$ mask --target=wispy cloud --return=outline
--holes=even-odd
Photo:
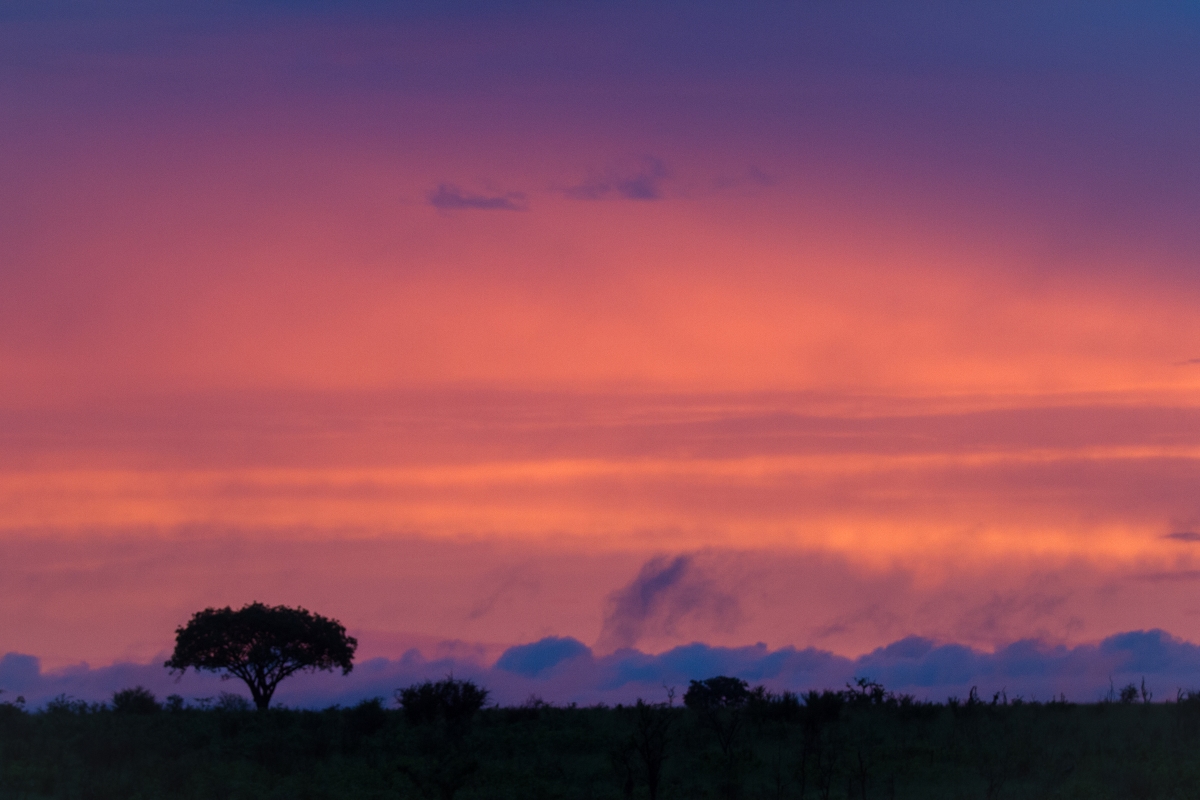
[[[671,559],[656,557],[645,563],[633,581],[609,597],[609,606],[598,643],[599,650],[606,651],[633,647],[653,628],[656,633],[672,634],[685,618],[700,619],[723,629],[734,628],[741,615],[737,599],[722,591],[696,568],[692,556],[680,555]]]
[[[1179,541],[1188,542],[1200,542],[1200,532],[1192,531],[1177,531],[1165,535],[1163,538]]]
[[[1175,363],[1176,366],[1196,365],[1200,365],[1200,358],[1193,358],[1180,361]]]
[[[688,556],[678,556],[669,562],[660,557],[655,558],[645,564],[631,583],[610,597],[610,609],[605,619],[600,639],[601,647],[615,648],[632,647],[641,636],[644,628],[650,618],[660,610],[672,592],[682,581],[691,562]]]
[[[1200,580],[1200,570],[1191,569],[1189,570],[1178,570],[1153,572],[1136,575],[1135,579],[1154,583],[1169,582],[1191,582]]]
[[[488,195],[469,192],[455,185],[444,183],[427,193],[427,200],[434,207],[445,210],[493,210],[526,211],[530,208],[526,195],[520,192],[511,192],[495,195]]]
[[[670,174],[664,162],[657,157],[645,156],[633,168],[611,169],[600,175],[593,175],[578,184],[562,189],[566,195],[575,199],[588,200],[597,200],[612,196],[633,200],[657,200],[663,198],[662,183]]]

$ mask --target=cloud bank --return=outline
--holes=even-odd
[[[822,649],[785,647],[773,650],[762,644],[733,648],[694,643],[654,655],[627,648],[602,656],[573,638],[551,637],[509,648],[491,665],[468,657],[427,658],[414,648],[398,659],[376,658],[361,662],[349,676],[299,675],[281,685],[276,701],[291,707],[322,707],[334,704],[350,704],[369,697],[391,698],[395,690],[418,681],[452,675],[484,684],[499,704],[517,704],[534,695],[554,703],[613,703],[664,697],[666,687],[685,687],[688,681],[721,674],[736,676],[776,691],[839,688],[859,676],[879,681],[889,689],[940,702],[951,696],[964,697],[976,686],[983,697],[1002,690],[1010,697],[1046,700],[1063,696],[1078,702],[1101,700],[1111,688],[1144,681],[1157,700],[1174,699],[1178,690],[1200,686],[1200,646],[1156,629],[1121,633],[1090,644],[1068,647],[1026,638],[990,653],[955,643],[939,643],[920,637],[906,637],[854,659]],[[175,692],[192,701],[243,688],[237,681],[222,682],[216,677],[191,673],[180,679],[172,678],[157,660],[149,664],[120,663],[94,669],[85,664],[44,673],[36,657],[10,652],[0,659],[0,685],[7,701],[21,695],[34,708],[61,694],[90,701],[106,701],[114,691],[141,683],[162,697]]]

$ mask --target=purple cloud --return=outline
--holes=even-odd
[[[737,599],[719,589],[695,567],[693,558],[688,555],[681,555],[669,560],[660,556],[647,561],[632,582],[609,597],[609,610],[605,617],[598,646],[603,651],[633,647],[653,628],[671,636],[685,618],[708,620],[718,628],[729,629],[735,627],[741,616]]]
[[[505,651],[493,666],[497,669],[528,677],[537,677],[565,662],[582,656],[590,658],[593,652],[585,645],[572,637],[547,637],[537,642],[513,647]]]
[[[568,197],[584,200],[598,200],[613,195],[624,199],[637,200],[657,200],[662,198],[662,183],[669,175],[669,170],[661,159],[651,156],[642,157],[639,165],[631,169],[612,169],[602,176],[592,176],[577,185],[568,187],[563,190]]]
[[[500,704],[516,704],[533,694],[556,703],[611,703],[660,698],[666,686],[685,687],[688,681],[725,673],[777,690],[838,689],[859,675],[881,682],[887,689],[941,702],[949,696],[965,697],[974,686],[985,696],[1003,690],[1011,697],[1046,700],[1064,693],[1069,699],[1086,702],[1102,699],[1113,684],[1141,683],[1142,678],[1159,699],[1172,699],[1178,690],[1196,688],[1200,671],[1200,647],[1159,630],[1118,633],[1099,642],[1068,647],[1026,638],[992,652],[910,636],[853,659],[815,648],[768,648],[765,644],[728,648],[695,643],[652,655],[628,648],[602,657],[576,639],[553,637],[510,648],[491,666],[469,658],[426,658],[414,649],[397,659],[375,658],[360,663],[349,676],[319,674],[297,676],[281,686],[278,702],[295,708],[350,704],[369,697],[391,698],[395,690],[421,680],[453,675],[483,683]],[[22,693],[33,708],[60,694],[92,701],[105,701],[117,690],[140,684],[163,696],[176,692],[191,701],[241,689],[237,681],[223,682],[214,676],[191,674],[175,681],[157,662],[92,668],[85,664],[43,673],[35,657],[10,652],[0,660],[0,685],[7,701]]]
[[[427,194],[427,201],[436,208],[444,210],[495,210],[526,211],[530,209],[525,193],[511,192],[500,195],[485,195],[468,192],[454,185],[443,183]]]

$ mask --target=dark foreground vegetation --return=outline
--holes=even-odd
[[[772,695],[727,677],[694,682],[680,702],[664,690],[663,702],[611,707],[555,707],[533,700],[518,708],[484,707],[487,692],[468,682],[450,680],[410,687],[388,703],[376,699],[347,709],[254,711],[245,700],[228,695],[201,705],[173,697],[161,704],[145,690],[126,690],[104,705],[61,699],[32,714],[17,704],[0,704],[0,796],[7,798],[491,798],[824,798],[1179,798],[1200,796],[1200,697],[1184,694],[1171,703],[1155,703],[1129,688],[1106,703],[1026,702],[976,696],[935,704],[893,695],[867,680],[839,692]]]

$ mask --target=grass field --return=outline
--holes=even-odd
[[[1200,701],[1187,695],[1169,703],[1144,703],[1140,697],[1094,704],[1012,702],[1001,697],[922,704],[866,683],[843,691],[777,696],[759,694],[738,705],[684,708],[679,702],[591,708],[555,707],[532,701],[519,708],[485,708],[467,719],[412,719],[390,702],[372,701],[348,709],[252,711],[232,697],[204,707],[148,703],[88,704],[63,698],[32,714],[14,704],[0,705],[0,796],[7,798],[564,798],[1005,798],[1177,798],[1200,797]]]

